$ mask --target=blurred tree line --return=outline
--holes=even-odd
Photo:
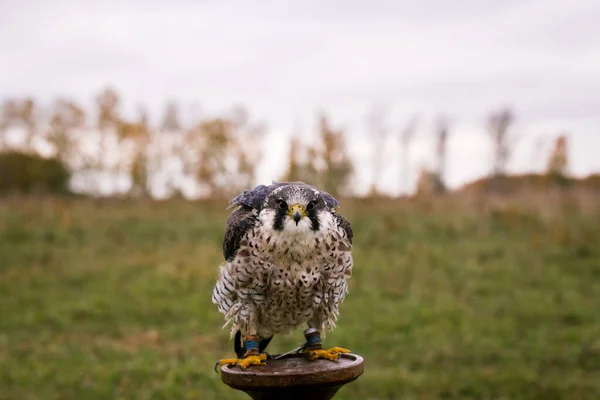
[[[15,189],[26,191],[32,186],[25,180],[42,179],[39,174],[25,177],[39,159],[46,160],[46,168],[60,169],[67,171],[66,179],[78,176],[83,191],[95,195],[103,195],[102,184],[112,186],[109,181],[124,177],[129,181],[127,193],[132,196],[152,196],[154,180],[164,180],[170,196],[182,194],[185,181],[193,181],[202,194],[213,196],[228,195],[254,184],[256,168],[262,157],[263,126],[250,120],[246,110],[238,107],[223,115],[193,121],[187,125],[183,123],[177,105],[168,103],[159,124],[151,125],[147,111],[141,110],[136,118],[126,118],[121,111],[121,99],[115,90],[107,88],[96,97],[94,114],[89,115],[71,99],[57,99],[49,110],[43,109],[32,99],[11,99],[3,101],[0,119],[0,175],[12,178],[0,180],[0,193]],[[169,175],[174,163],[183,175],[178,180]],[[49,191],[56,191],[63,182],[46,185]],[[12,134],[22,136],[19,145],[10,140]]]
[[[59,98],[49,107],[43,107],[32,98],[3,100],[0,118],[0,194],[15,191],[31,193],[46,192],[63,193],[76,186],[78,192],[97,196],[118,193],[139,197],[158,196],[158,188],[163,188],[163,197],[188,195],[191,186],[199,196],[226,197],[255,184],[258,164],[263,160],[265,148],[274,144],[265,140],[265,125],[252,120],[245,108],[235,107],[221,115],[202,118],[183,118],[177,103],[166,103],[162,117],[152,124],[147,111],[141,108],[135,117],[124,116],[120,95],[113,89],[107,87],[95,97],[94,108],[91,113],[71,99]],[[344,130],[333,127],[326,115],[317,117],[316,140],[302,140],[302,136],[291,137],[286,170],[278,180],[305,181],[337,195],[353,195],[352,182],[356,168],[349,153]],[[370,195],[380,196],[378,185],[384,167],[394,161],[400,161],[399,183],[407,190],[410,185],[410,153],[417,126],[417,117],[410,118],[400,129],[394,130],[387,123],[385,110],[375,107],[367,118],[372,157],[369,169],[372,173]],[[512,132],[513,114],[508,108],[489,114],[488,129],[493,158],[488,190],[497,190],[495,182],[506,174],[506,167],[520,135]],[[421,167],[416,186],[416,195],[438,195],[446,192],[447,146],[450,136],[450,127],[447,120],[440,118],[434,131],[436,167],[431,170]],[[560,135],[546,167],[548,176],[565,179],[568,175],[567,136]],[[387,147],[395,140],[398,150],[391,160],[385,156]]]

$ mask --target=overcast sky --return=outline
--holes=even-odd
[[[366,115],[375,103],[389,108],[389,125],[396,134],[413,112],[421,116],[412,161],[415,172],[419,165],[433,166],[431,136],[434,119],[441,113],[452,121],[448,180],[454,186],[486,173],[490,168],[489,147],[484,134],[486,114],[502,105],[512,106],[518,119],[514,130],[526,135],[510,165],[513,171],[540,170],[546,161],[534,151],[535,146],[549,149],[551,139],[564,130],[569,133],[573,173],[581,175],[600,170],[600,134],[600,3],[596,0],[483,1],[479,0],[371,1],[199,1],[16,1],[0,0],[0,97],[31,95],[45,102],[63,94],[91,104],[94,94],[107,85],[116,87],[130,111],[144,103],[157,115],[165,101],[173,99],[204,114],[220,112],[240,103],[247,107],[253,119],[267,122],[270,152],[260,170],[261,182],[280,177],[288,150],[286,135],[309,132],[316,122],[316,111],[327,111],[336,125],[345,128],[360,171],[357,184],[365,186],[368,177],[369,137],[366,131]],[[399,192],[396,142],[391,141],[384,158],[389,166],[379,184],[393,192]]]

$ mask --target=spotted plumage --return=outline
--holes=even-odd
[[[231,334],[240,337],[258,337],[264,345],[275,333],[286,333],[300,326],[314,328],[324,334],[335,327],[340,305],[348,290],[347,280],[351,277],[353,265],[351,252],[353,235],[350,223],[337,212],[338,201],[329,194],[301,182],[288,183],[275,183],[269,186],[261,185],[245,191],[231,200],[231,207],[235,208],[227,219],[223,248],[225,262],[221,265],[212,298],[221,313],[225,314],[226,325],[231,323]],[[239,357],[240,343],[236,340],[236,351]]]

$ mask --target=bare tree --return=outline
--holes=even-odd
[[[234,107],[229,118],[232,128],[232,151],[235,157],[235,165],[234,170],[236,175],[235,182],[235,186],[239,190],[247,188],[254,184],[256,179],[256,169],[263,156],[263,150],[262,148],[264,135],[266,131],[266,127],[261,123],[253,123],[250,119],[249,115],[246,109],[240,106]]]
[[[531,156],[532,164],[535,165],[536,169],[541,167],[542,169],[546,167],[546,154],[547,148],[550,143],[548,141],[547,134],[543,133],[538,135],[533,142],[532,151]]]
[[[290,182],[301,181],[310,184],[317,185],[316,180],[318,177],[318,173],[315,164],[306,160],[316,158],[315,150],[306,146],[301,142],[300,138],[296,136],[291,137],[288,158],[288,165],[286,173],[281,180]]]
[[[56,99],[50,119],[50,124],[46,139],[53,147],[57,157],[66,165],[73,167],[78,160],[74,159],[77,154],[76,147],[79,139],[76,130],[81,129],[85,126],[86,120],[86,116],[84,110],[73,101],[68,99]]]
[[[99,151],[96,159],[92,161],[90,166],[96,175],[100,172],[106,172],[110,175],[118,172],[120,157],[114,155],[120,150],[119,146],[111,148],[111,142],[116,142],[119,127],[122,122],[119,109],[120,103],[120,99],[116,91],[111,88],[106,88],[96,97],[97,115],[96,125],[100,135],[99,142]],[[100,195],[100,182],[96,177],[95,186],[95,191]]]
[[[97,125],[100,130],[104,130],[116,127],[120,120],[120,114],[118,109],[120,104],[120,99],[116,91],[111,88],[106,88],[96,97],[96,103],[98,108]]]
[[[295,136],[291,138],[288,169],[283,179],[287,181],[301,181],[319,187],[332,194],[337,195],[347,193],[353,170],[353,166],[347,151],[343,131],[333,129],[325,115],[320,115],[318,122],[318,135],[314,145],[309,146],[303,145],[299,138]]]
[[[3,148],[8,146],[8,129],[15,125],[19,119],[19,101],[14,99],[5,99],[2,104],[2,111],[0,117],[0,144]]]
[[[367,117],[367,124],[373,146],[372,163],[372,175],[370,193],[374,196],[378,195],[378,187],[379,180],[382,174],[385,163],[385,158],[384,158],[386,142],[389,134],[389,127],[385,121],[387,112],[386,112],[380,107],[374,106]]]
[[[416,115],[410,119],[399,133],[400,143],[401,148],[402,170],[402,183],[404,188],[407,194],[409,192],[410,182],[410,147],[415,136],[416,129],[417,125],[417,119]]]
[[[301,138],[306,138],[299,123],[297,123],[291,136],[288,155],[288,163],[287,170],[280,180],[291,182],[300,181],[317,186],[318,173],[315,163],[317,156],[315,146],[310,146],[303,142]]]
[[[437,169],[437,178],[443,191],[446,187],[447,152],[447,145],[449,133],[448,122],[445,118],[439,118],[436,135],[437,136],[436,145]]]
[[[321,144],[320,148],[314,150],[312,155],[321,159],[323,165],[321,186],[327,191],[335,195],[343,194],[347,192],[349,183],[353,172],[353,166],[347,151],[343,132],[340,130],[335,130],[331,127],[327,117],[324,115],[320,117],[319,136]]]
[[[227,175],[227,171],[228,157],[230,153],[231,139],[231,126],[228,120],[220,118],[204,121],[194,128],[194,132],[197,139],[198,160],[196,170],[196,178],[198,182],[208,190],[211,196],[220,197],[225,196]]]
[[[32,150],[33,148],[33,140],[37,137],[38,120],[40,111],[36,105],[35,101],[29,97],[23,102],[21,110],[21,119],[24,125],[25,129],[25,144],[26,148]]]
[[[443,185],[439,178],[438,172],[430,172],[426,167],[421,167],[418,174],[415,192],[415,196],[423,198],[438,194],[443,190]]]
[[[159,127],[159,132],[162,133],[155,138],[159,144],[156,153],[158,169],[165,173],[166,179],[166,188],[168,192],[180,195],[182,188],[176,182],[181,180],[182,176],[190,175],[194,175],[195,164],[191,163],[189,153],[191,149],[186,149],[190,134],[194,132],[193,129],[184,128],[182,123],[178,104],[170,100],[166,105]],[[180,171],[174,171],[168,159],[177,159],[180,164]],[[195,120],[190,126],[198,124]]]
[[[6,135],[8,128],[16,126],[22,128],[24,146],[26,151],[33,151],[33,141],[38,133],[38,124],[40,116],[40,111],[37,106],[35,101],[31,98],[26,98],[22,100],[8,100],[4,101],[2,109],[2,117],[0,123],[0,132],[6,145]]]
[[[247,113],[244,109],[237,107],[228,115],[201,121],[188,130],[186,140],[185,164],[189,166],[197,184],[203,192],[215,197],[223,197],[231,195],[254,184],[256,169],[262,157],[262,138],[265,130],[263,124],[251,123]]]
[[[509,134],[509,129],[514,120],[514,116],[511,110],[507,108],[505,108],[490,114],[488,121],[488,131],[492,143],[494,156],[492,174],[495,176],[504,175],[506,171],[506,166],[513,149],[514,140]]]
[[[132,146],[132,152],[131,159],[127,162],[132,184],[129,191],[131,196],[146,197],[150,195],[148,155],[151,136],[147,113],[144,109],[140,109],[139,119],[135,122],[122,124],[120,128],[120,135],[121,140],[130,142]]]
[[[506,167],[509,159],[513,152],[517,138],[514,134],[510,134],[509,128],[514,121],[514,116],[512,112],[509,108],[503,108],[498,111],[491,113],[488,120],[488,131],[493,147],[493,157],[492,180],[491,179],[492,190],[499,190],[499,179],[506,174]]]
[[[165,111],[161,123],[160,129],[164,132],[176,132],[174,133],[180,132],[182,128],[181,123],[179,109],[178,105],[174,102],[171,101],[166,104]]]
[[[554,148],[552,152],[548,161],[547,172],[548,175],[560,178],[565,178],[568,173],[568,159],[567,136],[564,134],[556,138]]]

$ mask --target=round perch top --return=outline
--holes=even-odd
[[[335,387],[339,388],[345,384],[355,380],[363,373],[364,369],[363,357],[351,353],[342,354],[338,361],[320,360],[309,361],[304,354],[293,354],[274,360],[269,360],[269,365],[263,366],[252,366],[247,369],[243,370],[237,366],[221,366],[221,377],[223,382],[233,388],[248,392],[281,389],[294,389],[314,387]]]

